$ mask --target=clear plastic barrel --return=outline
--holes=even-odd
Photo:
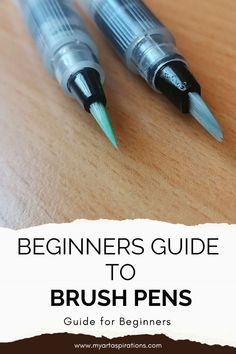
[[[126,63],[129,68],[135,72],[140,74],[153,88],[154,84],[153,80],[158,70],[169,61],[176,60],[184,61],[177,51],[174,38],[164,25],[163,25],[141,0],[92,0],[88,1],[82,0],[77,0],[80,5],[89,16],[96,24],[108,39],[120,56]]]
[[[37,46],[38,50],[49,73],[57,79],[64,90],[69,93],[67,85],[69,78],[77,72],[86,67],[96,69],[100,74],[102,81],[104,80],[104,74],[102,69],[98,62],[97,55],[97,49],[94,42],[91,38],[79,14],[70,0],[15,0],[20,9],[24,20]]]

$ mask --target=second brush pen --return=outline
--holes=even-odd
[[[196,119],[216,140],[223,141],[223,133],[218,123],[206,105],[201,97],[201,87],[189,70],[186,61],[182,55],[177,51],[175,41],[172,35],[168,30],[147,7],[141,0],[77,0],[81,6],[93,20],[108,39],[125,63],[129,69],[143,77],[153,89],[162,93],[179,108],[182,113],[191,113]]]

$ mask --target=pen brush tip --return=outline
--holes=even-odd
[[[114,133],[106,110],[103,104],[99,102],[94,102],[96,103],[91,104],[90,108],[90,112],[92,116],[93,116],[97,123],[104,133],[105,135],[113,146],[114,148],[118,149],[118,147]]]
[[[190,104],[190,112],[193,117],[207,130],[210,135],[214,137],[217,141],[222,142],[224,138],[222,130],[219,124],[199,94],[194,92],[190,92],[189,94]]]

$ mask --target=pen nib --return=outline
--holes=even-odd
[[[106,110],[103,104],[99,102],[94,102],[96,103],[91,104],[90,108],[90,112],[102,130],[113,146],[113,147],[118,148],[115,136],[110,123]]]
[[[213,115],[208,108],[199,94],[194,92],[190,92],[189,94],[190,102],[190,112],[193,117],[207,130],[209,134],[213,136],[217,141],[222,142],[223,140],[223,133],[220,126]]]

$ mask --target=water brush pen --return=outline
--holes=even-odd
[[[114,147],[117,147],[116,140],[105,109],[106,100],[102,84],[105,78],[103,70],[97,59],[97,49],[95,44],[88,32],[80,16],[70,0],[14,0],[20,9],[23,18],[36,44],[44,64],[48,71],[58,82],[64,92],[69,95],[78,100],[81,106],[92,115],[102,130]]]
[[[175,40],[172,35],[168,30],[155,16],[141,0],[78,0],[78,2],[108,39],[125,63],[129,69],[143,77],[153,89],[162,93],[173,103],[175,104],[182,113],[191,113],[195,118],[216,140],[223,141],[223,133],[218,123],[204,102],[201,97],[201,87],[189,70],[185,58],[177,51]]]

